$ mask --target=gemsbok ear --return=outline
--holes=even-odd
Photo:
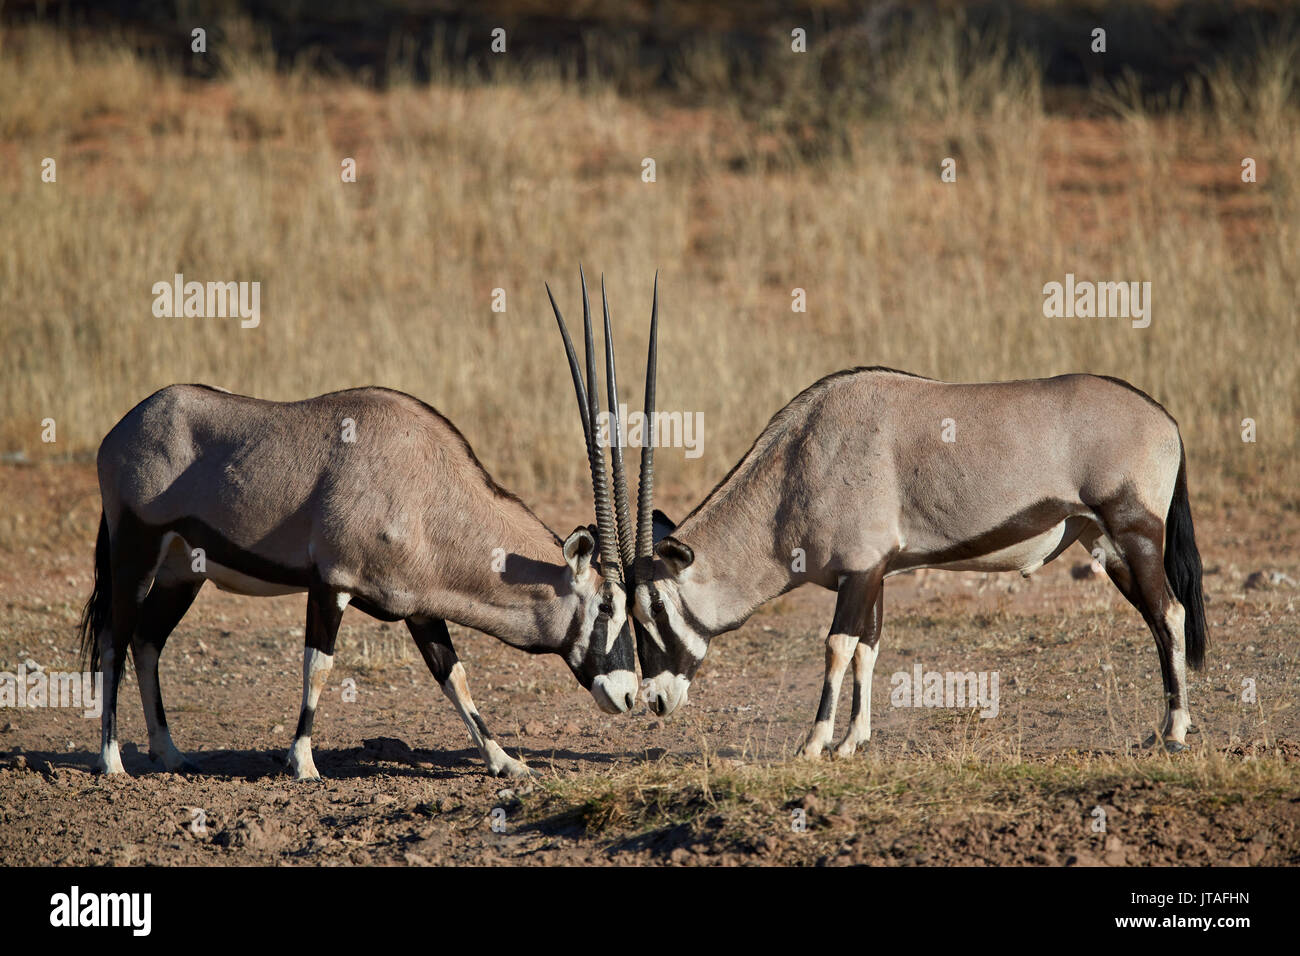
[[[687,545],[672,537],[664,537],[655,548],[656,555],[665,562],[673,576],[678,576],[694,562],[695,558],[693,550]]]
[[[656,508],[652,514],[653,540],[656,544],[665,537],[671,534],[676,529],[676,523],[660,510]]]
[[[575,580],[582,580],[590,567],[596,550],[596,540],[593,534],[585,527],[578,527],[566,539],[563,546],[563,553],[565,560],[574,576]]]

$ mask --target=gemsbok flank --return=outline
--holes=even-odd
[[[101,770],[121,773],[115,703],[128,647],[133,653],[153,757],[173,772],[187,765],[170,738],[156,672],[163,645],[208,579],[222,590],[251,595],[308,594],[301,713],[287,761],[297,779],[318,778],[311,751],[312,720],[332,662],[341,615],[349,604],[382,621],[404,620],[426,664],[454,705],[493,776],[527,774],[528,768],[497,745],[474,704],[445,621],[483,631],[529,653],[558,653],[604,712],[625,713],[634,705],[638,686],[624,591],[617,576],[601,575],[602,563],[616,561],[613,520],[603,482],[594,485],[600,540],[581,527],[562,542],[524,503],[494,483],[458,430],[433,408],[408,395],[383,388],[359,388],[283,404],[196,385],[173,385],[160,390],[130,411],[103,439],[97,461],[103,509],[95,552],[95,586],[82,618],[82,645],[93,671],[103,668],[108,699],[102,718]],[[605,475],[602,449],[589,447],[593,471]]]
[[[840,686],[851,659],[855,669],[851,724],[836,753],[847,757],[869,739],[871,683],[881,633],[884,578],[916,568],[1034,572],[1077,540],[1103,559],[1109,578],[1143,616],[1156,641],[1167,705],[1162,726],[1145,744],[1162,740],[1169,751],[1183,750],[1188,729],[1186,664],[1201,668],[1207,644],[1200,564],[1189,504],[1184,450],[1177,424],[1156,401],[1119,379],[1083,374],[1005,383],[949,384],[877,366],[833,373],[807,388],[774,416],[738,464],[678,527],[656,525],[653,566],[637,568],[632,614],[647,701],[662,716],[679,707],[713,636],[738,628],[763,602],[808,582],[839,592],[827,642],[825,680],[815,723],[799,749],[803,756],[818,757],[831,741]],[[655,335],[652,322],[647,409],[653,409]],[[645,450],[642,469],[653,479],[652,450]]]

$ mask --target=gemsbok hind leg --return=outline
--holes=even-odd
[[[170,735],[158,677],[158,661],[168,637],[189,609],[202,586],[202,582],[179,580],[169,575],[164,567],[159,573],[140,610],[136,631],[132,643],[132,650],[148,734],[150,757],[160,762],[170,772],[191,771],[197,769],[177,750]]]
[[[1142,615],[1155,640],[1160,664],[1166,707],[1160,732],[1144,740],[1144,746],[1151,747],[1162,740],[1167,751],[1177,752],[1186,748],[1185,738],[1191,724],[1188,706],[1184,625],[1185,613],[1168,584],[1163,563],[1163,523],[1150,518],[1138,526],[1116,532],[1113,537],[1109,533],[1081,536],[1083,543],[1096,557],[1100,553],[1107,574],[1120,592]]]
[[[831,742],[838,699],[844,675],[861,638],[868,634],[871,612],[876,602],[876,591],[882,579],[878,571],[842,575],[839,584],[836,612],[826,642],[826,667],[822,693],[814,725],[796,755],[808,759],[817,759]]]
[[[118,740],[117,705],[127,650],[133,643],[142,604],[150,588],[158,561],[158,542],[138,533],[128,516],[124,515],[110,544],[112,574],[111,593],[111,624],[98,635],[100,667],[104,680],[101,722],[101,751],[98,768],[106,774],[124,773]]]
[[[492,737],[471,696],[465,671],[452,644],[445,621],[438,618],[407,618],[406,623],[429,669],[456,709],[484,760],[491,776],[525,777],[532,772],[523,762],[509,756]]]
[[[343,612],[351,597],[318,584],[309,588],[305,636],[303,672],[303,694],[299,721],[287,758],[287,763],[296,780],[319,780],[320,776],[314,764],[311,747],[311,736],[315,713],[321,692],[332,668],[336,639]]]
[[[860,639],[853,654],[854,680],[853,701],[849,728],[844,738],[836,748],[836,756],[841,757],[853,756],[861,745],[869,741],[871,733],[870,718],[872,680],[883,623],[883,580],[875,587],[876,595],[866,633]]]

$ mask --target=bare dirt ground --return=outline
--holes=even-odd
[[[94,775],[100,723],[69,709],[0,709],[0,864],[732,864],[759,863],[990,864],[1294,864],[1300,861],[1300,720],[1292,703],[1300,686],[1300,639],[1294,615],[1300,577],[1300,529],[1294,513],[1219,508],[1196,510],[1213,638],[1207,668],[1192,678],[1192,750],[1175,757],[1137,747],[1161,714],[1160,677],[1152,637],[1105,578],[1072,575],[1089,557],[1078,547],[1031,577],[933,572],[891,578],[886,590],[886,623],[872,701],[873,739],[857,758],[808,764],[791,758],[816,709],[834,595],[805,589],[766,605],[739,631],[716,640],[683,709],[668,720],[603,716],[557,658],[531,658],[479,633],[452,628],[478,705],[501,743],[540,772],[530,783],[489,779],[461,723],[415,653],[404,629],[349,611],[312,740],[323,783],[295,783],[283,769],[301,692],[302,596],[256,600],[205,589],[162,657],[162,686],[174,737],[201,772],[174,776],[151,763],[133,674],[121,693],[126,778]],[[47,670],[79,670],[74,627],[91,584],[91,555],[99,505],[92,468],[83,464],[0,469],[0,649],[0,670],[12,672],[29,659]],[[984,720],[964,710],[891,706],[891,674],[924,670],[997,672],[1001,684],[998,715]],[[535,503],[540,516],[561,532],[587,518],[578,500]],[[843,732],[852,688],[846,688],[838,722]],[[343,700],[344,680],[356,681],[356,701]],[[680,517],[681,495],[666,510]]]

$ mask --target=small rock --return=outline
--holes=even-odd
[[[284,733],[286,729],[284,724],[276,724],[271,731],[272,735],[280,735]]]
[[[541,721],[532,720],[525,723],[522,728],[524,735],[536,737],[544,736],[548,735],[548,729]]]
[[[5,724],[3,728],[3,732],[7,733],[16,731],[18,728],[16,724],[11,721]]]

